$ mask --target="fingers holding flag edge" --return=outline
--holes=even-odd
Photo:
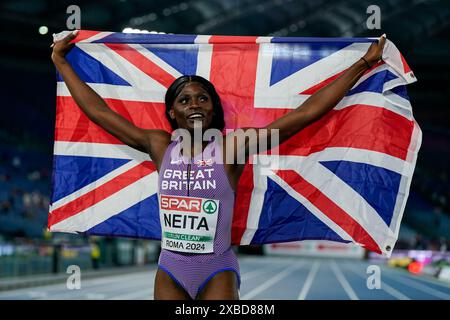
[[[61,41],[65,41],[68,43],[74,39],[77,35],[79,31],[80,30],[75,30],[71,31],[63,31],[57,34],[54,33],[53,36],[53,42],[51,46],[50,46],[51,48],[54,47],[55,43]]]

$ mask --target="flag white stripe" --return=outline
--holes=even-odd
[[[133,168],[140,163],[136,161],[132,160],[131,161],[106,174],[100,178],[88,184],[83,187],[51,204],[50,207],[50,213],[55,210],[67,204],[88,193],[103,185],[123,173]]]
[[[213,45],[209,44],[207,44],[208,40],[207,39],[205,44],[200,44],[198,49],[198,53],[197,66],[196,74],[205,78],[209,80],[210,78],[211,66],[211,62],[213,49]],[[201,37],[200,35],[196,38]]]
[[[174,68],[145,47],[141,45],[137,44],[129,44],[129,46],[133,48],[141,54],[164,70],[166,72],[176,78],[180,77],[182,74]],[[179,48],[180,49],[184,48],[187,49],[187,45],[181,44],[167,44],[163,45],[159,44],[149,45],[149,48],[156,48],[175,49]]]
[[[151,161],[150,155],[125,145],[111,144],[99,143],[79,142],[55,141],[54,146],[54,155],[69,156],[77,156],[94,157],[105,158],[126,159],[135,160],[139,162],[146,161]]]
[[[250,200],[249,210],[248,211],[246,228],[241,239],[241,245],[246,245],[250,244],[258,228],[258,226],[263,207],[265,193],[267,189],[267,177],[261,174],[260,170],[261,166],[253,165],[253,182],[254,186]]]
[[[211,35],[197,35],[194,41],[194,43],[199,44],[209,44],[209,41],[211,37]]]
[[[151,87],[144,90],[130,86],[122,86],[98,83],[85,83],[89,86],[98,94],[104,99],[113,99],[127,101],[147,102],[158,103],[164,103],[164,99],[165,91],[151,90]],[[71,95],[69,90],[64,82],[57,82],[57,96],[61,96],[70,97]]]
[[[410,174],[402,176],[400,182],[399,191],[397,195],[396,203],[394,209],[393,217],[391,223],[391,229],[397,239],[398,237],[400,228],[400,224],[403,216],[407,201],[409,195],[413,172],[415,167],[418,155],[418,151],[421,145],[422,141],[422,136],[421,129],[415,121],[414,124],[414,128],[412,136],[410,145],[408,149],[407,160],[411,167]]]
[[[360,57],[360,53],[366,52],[371,43],[353,43],[331,54],[325,58],[307,66],[299,72],[292,74],[292,75],[281,80],[272,86],[280,91],[280,93],[288,87],[290,87],[293,94],[306,90],[336,74],[346,69],[355,63]],[[291,83],[297,83],[297,86],[293,88]],[[305,77],[305,73],[309,75],[309,77]]]
[[[136,89],[140,89],[143,91],[148,90],[165,92],[166,88],[154,79],[146,74],[141,70],[126,59],[104,44],[84,44],[82,43],[77,46],[86,53],[99,61],[129,83]]]
[[[144,177],[115,193],[109,197],[101,201],[77,214],[62,221],[52,226],[50,230],[54,232],[62,231],[65,232],[69,231],[76,232],[84,232],[92,228],[110,218],[153,195],[158,191],[158,175],[156,171],[151,174]]]
[[[322,151],[312,154],[308,157],[308,163],[318,163],[322,161],[350,161],[360,163],[366,163],[371,165],[388,169],[402,175],[412,176],[412,172],[413,168],[406,162],[402,160],[379,152],[349,148],[328,148]],[[252,194],[247,223],[247,227],[241,240],[242,245],[250,244],[257,230],[262,208],[265,193],[267,189],[267,181],[265,176],[261,175],[261,169],[258,165],[254,165],[254,188]],[[306,157],[292,156],[257,156],[262,160],[268,162],[263,158],[277,157],[277,162],[271,161],[271,163],[277,163],[276,167],[272,167],[272,169],[287,169],[296,170],[299,166],[299,159]],[[330,221],[326,224],[330,227],[333,225],[333,230],[337,231],[334,223],[314,207],[316,216],[321,215],[320,220],[326,219]],[[284,189],[288,190],[291,189],[284,181],[274,174],[270,178],[283,185]],[[350,238],[345,236],[342,232],[337,232],[343,239],[354,241]],[[296,196],[300,203],[310,202],[301,196],[301,200]],[[361,196],[358,200],[363,200],[365,204],[369,205]],[[312,207],[307,210],[313,211]],[[292,193],[297,193],[292,189]]]
[[[408,119],[412,119],[412,107],[410,101],[396,94],[391,91],[387,91],[383,93],[386,99],[386,100],[395,106],[397,106],[401,108],[406,109],[406,111],[409,116],[407,116]]]
[[[412,83],[417,81],[412,72],[405,73],[403,63],[401,58],[401,54],[394,44],[394,43],[387,39],[385,45],[383,52],[382,58],[385,63],[389,65],[395,72],[395,74],[400,75],[404,79],[404,83]]]
[[[377,67],[371,70],[367,73],[362,76],[361,77],[353,86],[352,89],[355,88],[363,82],[377,73],[378,73],[382,71],[390,69],[388,68],[390,67],[386,64],[382,64]]]
[[[406,101],[402,106],[391,103],[395,101],[398,103],[402,103],[403,101],[397,99],[389,100],[383,94],[370,92],[363,92],[361,93],[357,93],[350,96],[344,97],[334,108],[334,110],[339,110],[359,104],[367,105],[386,109],[406,118],[411,121],[412,117],[411,105]],[[389,99],[397,95],[389,91]]]
[[[90,43],[104,38],[114,33],[115,32],[101,32],[89,38],[87,38],[79,42],[80,43]]]
[[[272,62],[275,49],[283,45],[278,44],[265,43],[260,45],[260,49],[258,55],[257,71],[255,87],[255,107],[278,108],[294,108],[300,105],[309,97],[300,95],[298,93],[308,89],[315,85],[344,70],[351,66],[367,49],[370,43],[354,43],[346,47],[331,54],[324,59],[322,59],[310,65],[270,86]],[[303,44],[304,50],[303,54],[308,55],[308,46]]]
[[[340,237],[344,240],[347,241],[355,242],[353,238],[344,230],[327,216],[321,211],[311,202],[296,191],[280,177],[276,175],[269,177],[278,184],[292,197],[302,204],[307,210],[313,214]]]
[[[393,233],[372,206],[358,193],[354,190],[346,183],[340,179],[333,173],[319,163],[311,161],[299,156],[296,161],[297,165],[296,171],[308,182],[318,189],[351,217],[364,229],[368,232],[384,253],[387,246],[393,249],[396,239]]]
[[[256,42],[257,43],[271,43],[271,41],[273,38],[274,37],[266,36],[259,36],[261,37],[257,37]]]
[[[365,230],[369,232],[379,246],[383,249],[388,245],[393,247],[394,236],[392,232],[378,214],[365,199],[344,182],[331,172],[313,159],[306,159],[310,157],[280,157],[280,169],[289,169],[297,171],[304,179],[316,187],[336,204],[362,226]],[[287,164],[287,168],[284,168],[284,164]]]
[[[356,93],[349,96],[345,96],[334,108],[334,110],[340,110],[358,104],[363,104],[386,109],[404,117],[412,121],[412,109],[409,101],[388,90],[383,93],[367,92]],[[295,109],[308,99],[311,95],[299,95],[295,99],[298,101],[294,104],[280,105],[280,108]],[[259,105],[255,104],[255,108],[272,108],[266,104]]]
[[[384,222],[375,210],[357,193],[346,184],[336,177],[330,171],[318,163],[321,161],[349,161],[361,163],[366,163],[391,170],[405,176],[412,176],[414,166],[400,159],[381,153],[372,151],[349,148],[328,148],[323,151],[312,154],[308,157],[290,156],[277,156],[277,167],[271,169],[288,169],[297,171],[308,181],[318,188],[358,222],[363,228],[371,234],[382,250],[385,250],[387,245],[393,248],[393,244],[397,238],[393,231]],[[259,224],[253,220],[259,219],[261,212],[254,212],[249,210],[249,217],[248,230],[244,231],[245,239],[244,236],[240,244],[250,244],[256,231],[254,226]],[[281,179],[275,175],[270,177],[282,186],[289,193],[290,187]],[[259,190],[263,195],[259,195],[254,191],[256,197],[254,201],[263,201],[265,192],[267,187],[265,183],[263,190]],[[326,224],[344,238],[337,230],[333,223],[328,222]],[[304,205],[307,200],[302,197],[293,196]],[[334,181],[330,188],[330,183],[325,183],[324,176]],[[303,174],[302,172],[310,173],[314,178],[308,179],[308,174]],[[393,217],[393,222],[397,221],[397,217]],[[386,250],[385,254],[389,255],[391,253]],[[321,220],[325,222],[322,214]],[[336,195],[336,190],[341,190]],[[270,156],[258,156],[262,158]],[[317,215],[318,208],[314,213]],[[311,208],[306,208],[312,212]],[[295,190],[291,191],[296,194]],[[327,188],[327,192],[323,191]],[[360,208],[364,208],[363,212]]]
[[[414,165],[395,157],[382,153],[374,151],[352,148],[330,147],[322,151],[311,154],[309,157],[315,161],[348,161],[360,163],[364,163],[390,170],[399,174],[411,177],[414,169]],[[81,142],[54,141],[54,155],[79,156],[98,157],[122,159],[133,159],[137,161],[152,161],[149,155],[125,145]],[[277,158],[283,162],[283,168],[288,169],[290,163],[295,163],[299,156],[276,156],[258,155],[258,161],[263,161],[270,162],[266,159]],[[254,170],[262,170],[259,166],[255,164]],[[270,163],[278,163],[271,160]],[[272,167],[273,170],[279,167]],[[258,171],[258,175],[262,172]]]
[[[321,151],[310,154],[307,158],[313,162],[336,161],[346,161],[359,163],[363,163],[387,169],[402,175],[412,176],[414,167],[409,163],[401,159],[379,152],[367,150],[363,150],[354,148],[334,147],[330,147]],[[270,162],[272,165],[271,169],[278,169],[278,168],[295,170],[298,166],[297,162],[301,158],[306,158],[301,156],[269,155],[259,155],[258,158],[266,162]],[[277,161],[270,160],[272,157]]]

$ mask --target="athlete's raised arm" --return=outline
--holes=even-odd
[[[278,129],[281,143],[301,130],[305,127],[321,118],[325,114],[336,106],[339,102],[355,84],[367,70],[381,59],[384,46],[386,39],[384,34],[377,42],[373,42],[364,56],[347,69],[344,73],[332,82],[309,97],[301,106],[279,118],[266,127],[268,129]]]
[[[112,110],[100,96],[83,81],[79,77],[68,62],[65,57],[68,52],[74,45],[69,43],[77,36],[75,31],[63,39],[58,41],[53,44],[52,60],[63,79],[68,89],[76,103],[89,119],[124,143],[138,150],[148,153],[159,169],[163,156],[167,146],[171,141],[171,137],[168,132],[161,130],[147,130],[136,126],[120,115]]]
[[[384,34],[377,42],[373,42],[363,57],[356,62],[335,80],[312,95],[299,107],[277,119],[264,128],[269,130],[261,130],[258,128],[247,128],[243,129],[246,134],[245,139],[238,139],[235,134],[230,134],[227,139],[234,138],[234,155],[241,158],[245,152],[245,160],[251,155],[252,151],[258,150],[258,152],[264,151],[258,146],[251,146],[252,142],[257,143],[263,138],[267,139],[267,145],[270,146],[270,141],[271,129],[277,129],[279,136],[279,143],[283,142],[310,124],[318,120],[337,105],[339,102],[369,68],[375,64],[381,59],[384,46],[386,39]],[[250,139],[249,137],[252,130],[255,131],[259,139]]]

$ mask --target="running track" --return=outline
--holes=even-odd
[[[431,278],[414,276],[402,270],[389,268],[380,263],[382,288],[369,290],[366,285],[368,275],[366,271],[371,262],[355,260],[313,258],[239,256],[242,276],[242,282],[240,294],[241,300],[295,300],[299,299],[312,300],[413,300],[417,299],[450,300],[450,284],[437,281]],[[65,283],[0,292],[0,300],[60,299],[67,300],[75,299],[80,300],[90,299],[127,300],[146,300],[153,299],[153,282],[156,265],[151,265],[146,272],[137,272],[121,275],[107,276],[95,279],[82,280],[80,290],[67,290]]]

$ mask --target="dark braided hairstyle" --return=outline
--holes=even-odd
[[[173,130],[177,129],[178,125],[175,119],[171,119],[169,112],[171,109],[176,98],[180,93],[184,87],[188,84],[193,82],[198,83],[202,86],[204,90],[208,92],[212,100],[213,108],[213,115],[211,124],[210,128],[215,128],[221,131],[223,130],[225,126],[223,109],[220,98],[218,94],[215,89],[214,85],[209,81],[201,76],[193,75],[184,75],[175,80],[170,86],[167,91],[165,95],[165,105],[166,109],[165,113],[167,118],[170,123]]]

